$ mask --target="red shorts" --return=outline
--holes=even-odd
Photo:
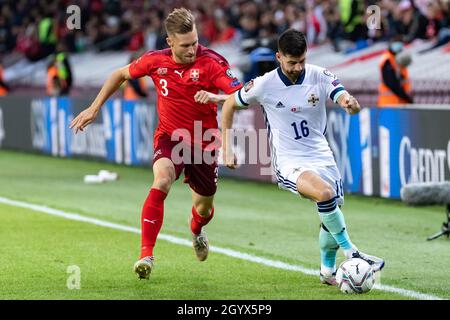
[[[185,178],[184,182],[189,184],[192,190],[201,195],[207,197],[212,196],[216,193],[217,187],[218,172],[217,155],[217,150],[205,151],[198,147],[189,146],[178,141],[172,141],[168,134],[161,134],[154,140],[154,150],[153,163],[162,158],[168,158],[174,163],[177,180],[184,169]]]

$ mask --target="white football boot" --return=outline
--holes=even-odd
[[[193,246],[197,257],[199,261],[203,261],[207,258],[209,251],[209,245],[207,236],[203,229],[199,235],[193,235]]]
[[[357,251],[352,254],[352,258],[360,258],[364,260],[370,264],[371,265],[374,272],[378,272],[379,271],[384,267],[385,263],[383,259],[378,257],[366,254],[359,251]]]
[[[134,270],[137,275],[138,275],[139,279],[144,279],[148,280],[151,272],[154,266],[154,258],[149,256],[142,258],[135,263],[134,266]]]
[[[198,260],[202,261],[206,260],[207,257],[209,252],[209,242],[206,234],[203,228],[202,227],[200,234],[196,235],[191,232],[192,236],[192,241],[194,250]],[[188,221],[189,227],[190,229],[191,224],[192,216],[191,216]]]
[[[328,274],[321,272],[320,273],[320,280],[322,284],[330,285],[332,286],[336,286],[338,285],[336,279],[336,272],[332,273],[333,274]]]

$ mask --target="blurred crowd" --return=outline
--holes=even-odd
[[[15,52],[22,53],[31,60],[38,60],[56,51],[59,46],[70,52],[80,52],[91,49],[100,50],[127,50],[131,51],[160,49],[166,46],[163,24],[164,18],[173,8],[182,6],[191,9],[196,17],[201,44],[208,45],[219,44],[233,41],[237,44],[246,44],[246,40],[269,39],[276,39],[277,35],[288,28],[293,28],[303,31],[307,37],[310,46],[330,42],[338,52],[342,50],[341,41],[346,39],[357,45],[365,46],[369,42],[391,39],[400,36],[406,44],[416,39],[433,39],[439,41],[448,41],[450,24],[450,0],[253,0],[173,0],[169,1],[151,0],[71,0],[10,0],[0,2],[0,54]],[[69,15],[66,8],[71,5],[77,5],[81,10],[80,18],[81,29],[70,30],[66,25]],[[367,26],[368,18],[376,28],[372,29]],[[380,8],[378,21],[377,8]],[[371,11],[367,7],[376,9]]]

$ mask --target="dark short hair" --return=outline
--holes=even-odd
[[[300,57],[306,52],[307,48],[307,44],[305,35],[301,32],[294,29],[288,29],[281,34],[278,40],[278,50],[285,55],[288,55],[296,57]]]

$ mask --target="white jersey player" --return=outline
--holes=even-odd
[[[261,105],[269,135],[273,168],[275,172],[279,186],[316,202],[322,224],[320,229],[319,240],[321,255],[321,282],[335,286],[336,252],[340,246],[347,258],[355,257],[362,258],[369,262],[376,272],[384,268],[384,261],[378,257],[370,256],[359,251],[350,239],[346,229],[344,217],[340,209],[344,198],[341,176],[338,170],[331,150],[325,137],[327,127],[326,110],[326,100],[330,99],[341,106],[350,114],[358,113],[361,109],[357,100],[346,91],[336,76],[326,69],[305,63],[307,50],[305,37],[301,32],[291,29],[284,32],[278,39],[278,51],[276,55],[280,67],[250,81],[225,102],[222,109],[223,155],[224,163],[230,168],[236,168],[236,159],[231,149],[229,130],[232,124],[234,112],[253,104]]]
[[[257,103],[261,105],[269,135],[269,142],[272,152],[272,164],[280,187],[297,193],[296,182],[299,176],[307,170],[312,170],[322,168],[327,169],[324,176],[335,189],[340,204],[343,203],[342,183],[336,167],[334,158],[325,136],[327,123],[326,116],[326,101],[329,97],[336,102],[339,97],[346,92],[344,88],[336,77],[327,70],[307,63],[294,84],[279,68],[251,81],[235,95],[235,103],[243,109],[251,103]]]

